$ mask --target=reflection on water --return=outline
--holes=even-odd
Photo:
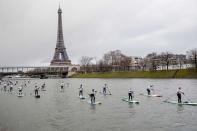
[[[177,107],[177,113],[182,113],[184,110],[184,105],[176,105]]]
[[[14,87],[14,91],[12,93],[1,91],[0,94],[0,131],[4,129],[11,131],[57,131],[79,131],[114,131],[119,130],[128,131],[132,130],[139,131],[175,131],[196,130],[197,128],[197,111],[197,107],[193,106],[186,106],[184,105],[180,106],[162,102],[164,100],[168,98],[170,100],[177,100],[176,95],[177,87],[181,86],[186,95],[190,96],[190,100],[197,101],[197,80],[181,79],[105,79],[48,79],[46,80],[31,80],[24,89],[25,97],[17,97],[17,87]],[[107,83],[112,94],[105,96],[98,94],[96,96],[96,100],[103,103],[100,105],[92,105],[87,102],[88,99],[88,93],[90,93],[93,88],[98,91],[102,91],[103,83]],[[137,94],[146,93],[146,87],[151,84],[154,84],[155,91],[165,97],[161,98],[147,97]],[[121,98],[126,97],[129,88],[135,89],[135,98],[133,99],[140,101],[140,104],[130,104],[121,100]],[[39,91],[41,98],[35,99],[34,94],[34,87],[36,82],[39,86],[46,82],[46,91]],[[81,83],[84,85],[84,93],[87,99],[83,100],[78,98],[78,89]],[[64,90],[60,90],[60,85],[62,81],[66,84]],[[24,84],[24,80],[20,80],[18,85]]]

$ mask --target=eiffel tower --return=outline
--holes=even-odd
[[[62,11],[60,7],[59,6],[58,13],[58,24],[57,37],[57,41],[55,51],[54,56],[52,60],[50,65],[56,66],[71,65],[71,62],[68,57],[65,46],[64,45],[63,31],[62,28],[62,15],[61,17]]]

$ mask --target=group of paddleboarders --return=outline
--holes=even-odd
[[[88,94],[90,98],[91,102],[91,103],[95,103],[96,95],[97,91],[94,90],[96,89],[92,89],[91,93]],[[84,91],[82,83],[78,89],[79,89],[79,97],[81,98],[85,98],[83,95],[83,91]],[[107,84],[104,84],[103,91],[102,93],[105,94],[107,94],[107,87],[108,89]]]
[[[182,98],[181,100],[182,96],[181,98],[182,94],[184,95],[184,92],[182,92],[181,87],[179,87],[177,92],[176,95],[177,93],[178,103],[182,103]],[[151,95],[151,89],[154,93],[153,85],[149,85],[151,86],[148,86],[147,90],[147,94],[150,95]]]

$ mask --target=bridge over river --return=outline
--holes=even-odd
[[[43,77],[49,75],[55,75],[63,77],[67,77],[68,73],[69,72],[73,71],[77,71],[78,70],[77,67],[73,67],[72,65],[72,69],[70,66],[12,66],[8,67],[0,67],[0,75],[1,77],[10,75],[14,75],[18,74],[30,76],[39,76]]]

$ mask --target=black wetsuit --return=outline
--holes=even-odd
[[[150,95],[150,90],[151,89],[147,88],[148,95]]]
[[[132,100],[133,98],[133,92],[131,91],[129,91],[128,96],[129,96],[129,100]]]
[[[106,87],[103,87],[103,93],[106,94]]]
[[[90,94],[91,99],[91,103],[94,103],[95,101],[95,94],[93,93]]]
[[[178,103],[181,103],[182,102],[181,98],[181,94],[182,93],[178,92],[177,91]]]
[[[80,89],[79,94],[79,96],[83,96],[83,89]]]
[[[12,92],[13,88],[14,87],[10,86],[10,92]]]
[[[35,88],[35,96],[38,96],[38,88]]]

